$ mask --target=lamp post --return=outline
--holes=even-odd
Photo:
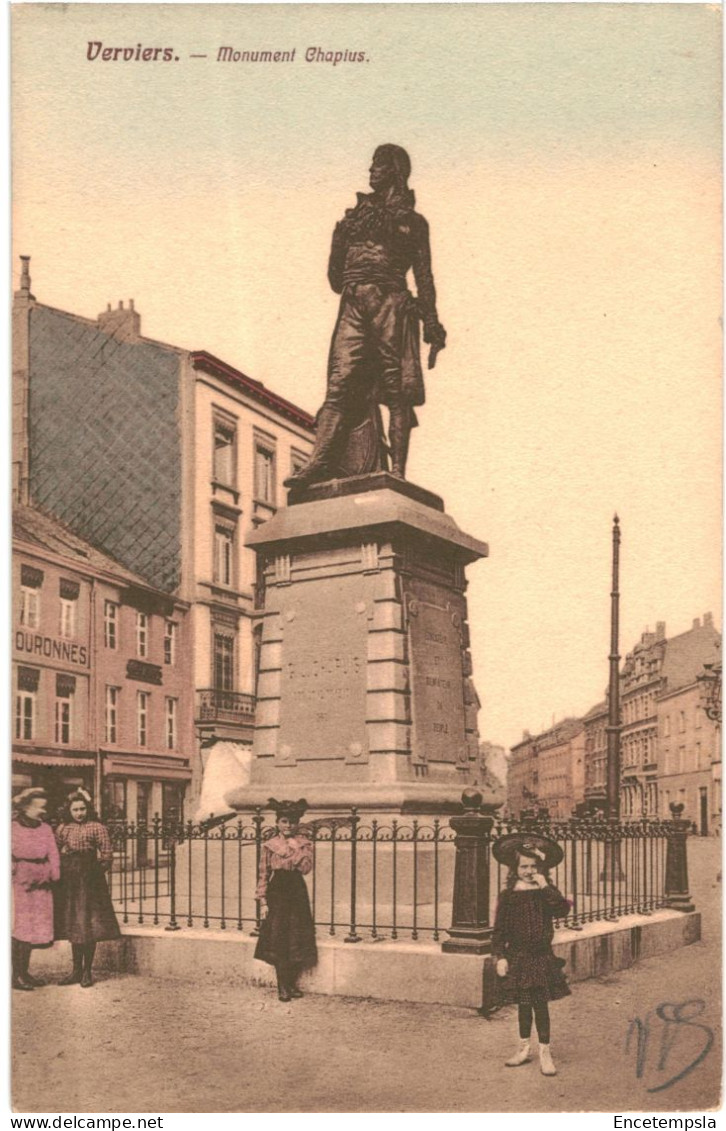
[[[606,793],[607,803],[607,815],[610,820],[618,820],[620,813],[620,731],[619,674],[619,551],[621,537],[618,517],[616,513],[613,520],[612,545],[611,631],[610,653],[609,706],[607,733]]]
[[[715,759],[712,767],[713,787],[715,798],[712,806],[716,819],[720,824],[721,814],[721,768],[720,735],[722,719],[722,662],[704,663],[702,673],[696,677],[699,686],[701,705],[708,719],[714,723],[716,728],[716,744]],[[718,773],[715,767],[718,763]]]

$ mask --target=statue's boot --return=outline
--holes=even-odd
[[[392,462],[391,475],[404,480],[406,467],[412,423],[411,418],[411,410],[409,406],[399,406],[390,408],[389,430],[388,435]]]
[[[337,442],[343,420],[343,412],[334,407],[325,404],[318,415],[314,448],[307,465],[284,480],[284,487],[302,487],[331,477],[329,462]]]

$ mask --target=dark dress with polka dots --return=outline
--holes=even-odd
[[[497,978],[499,997],[502,1004],[512,1003],[533,1004],[563,998],[571,993],[563,972],[564,960],[555,958],[552,948],[554,929],[553,920],[564,917],[571,906],[555,887],[549,885],[543,889],[503,890],[499,899],[492,938],[492,952],[495,959],[506,958],[509,968],[506,976]]]

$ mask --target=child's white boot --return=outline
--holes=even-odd
[[[531,1048],[529,1039],[520,1039],[517,1050],[505,1063],[506,1066],[513,1067],[519,1066],[531,1060]]]
[[[539,1048],[540,1066],[542,1074],[546,1076],[555,1076],[557,1073],[551,1055],[549,1044],[540,1044]]]

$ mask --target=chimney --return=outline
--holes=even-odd
[[[112,310],[111,303],[107,304],[107,309],[99,315],[97,321],[100,330],[114,337],[118,340],[128,342],[137,342],[140,337],[140,315],[135,311],[133,300],[129,300],[129,305],[125,309],[123,301],[119,301],[118,309]]]
[[[12,313],[12,492],[13,503],[27,505],[29,501],[29,445],[28,436],[30,353],[30,316],[35,303],[31,290],[30,269],[30,256],[21,255],[20,287],[14,294]]]
[[[656,640],[659,641],[665,640],[666,636],[666,622],[660,621],[656,623]]]
[[[694,618],[693,621],[692,626],[692,630],[696,630],[700,628],[701,627],[700,622],[700,618]]]
[[[706,612],[703,616],[703,627],[713,627],[713,617],[712,612]]]
[[[18,290],[13,294],[16,300],[34,301],[35,297],[31,292],[31,282],[29,268],[30,260],[30,256],[24,255],[19,256],[21,263],[21,270],[20,285]]]

